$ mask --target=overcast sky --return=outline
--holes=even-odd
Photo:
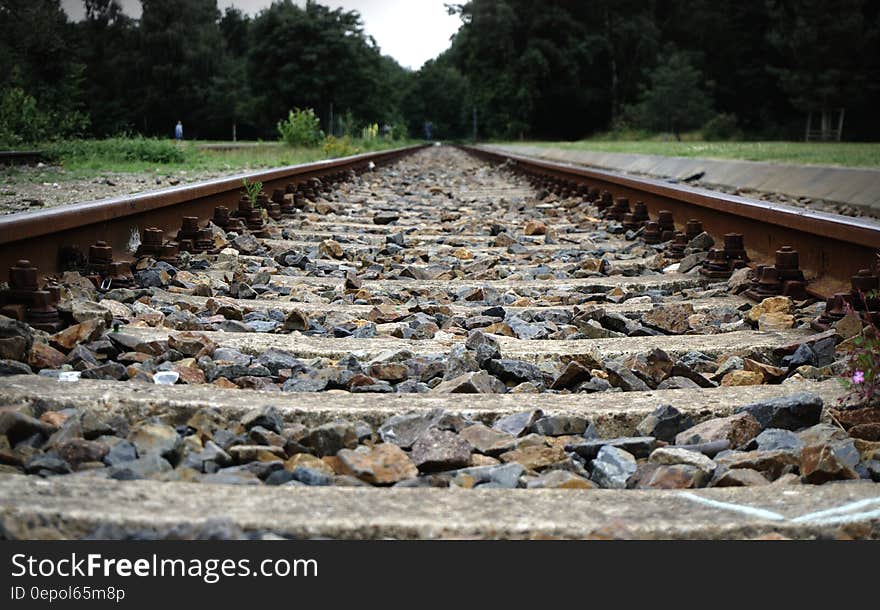
[[[356,10],[362,15],[365,31],[373,36],[383,53],[392,56],[403,66],[417,70],[427,60],[435,57],[449,46],[450,38],[457,30],[460,22],[457,16],[448,16],[444,4],[456,0],[323,0],[319,3],[335,8],[340,7],[349,10]],[[252,16],[271,4],[271,0],[218,0],[218,7],[222,11],[228,6],[235,6]],[[80,0],[61,0],[62,6],[72,19],[81,19],[84,14],[84,3]],[[141,13],[140,0],[119,0],[126,14],[138,18]],[[299,0],[296,4],[305,5],[304,0]]]

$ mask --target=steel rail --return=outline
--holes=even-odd
[[[426,145],[416,145],[383,151],[364,153],[347,157],[244,173],[188,185],[10,215],[0,216],[0,270],[8,269],[20,259],[27,259],[45,274],[60,270],[59,253],[63,247],[73,247],[85,253],[90,245],[101,240],[113,245],[120,259],[125,258],[124,245],[128,243],[133,231],[155,226],[173,234],[179,229],[182,216],[196,216],[204,221],[211,217],[216,206],[235,207],[242,191],[242,179],[262,182],[265,190],[284,187],[287,183],[298,182],[345,170],[365,169],[370,163],[383,164],[421,149]]]
[[[723,193],[695,187],[518,155],[483,146],[460,146],[464,150],[484,160],[501,163],[509,160],[526,173],[584,184],[611,192],[614,197],[626,197],[633,201],[644,201],[653,217],[661,210],[672,210],[677,229],[683,230],[687,221],[693,218],[701,221],[705,230],[719,242],[724,234],[734,232],[743,234],[747,251],[754,264],[773,264],[776,250],[785,245],[793,246],[800,253],[800,265],[810,282],[809,289],[815,296],[827,297],[837,292],[849,292],[850,278],[860,270],[873,268],[880,245],[880,223],[864,219],[841,216]]]

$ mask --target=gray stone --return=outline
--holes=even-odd
[[[640,379],[628,368],[621,363],[616,361],[610,361],[605,364],[605,369],[609,376],[608,380],[613,386],[618,387],[625,391],[648,391],[651,389],[645,382]]]
[[[708,250],[715,244],[714,240],[709,234],[704,231],[689,241],[687,248],[689,249],[701,251]]]
[[[416,413],[395,415],[384,421],[378,429],[378,433],[383,442],[395,444],[403,448],[410,448],[420,436],[433,427],[442,427],[448,413],[441,409],[434,409],[426,413]]]
[[[277,376],[282,369],[289,369],[295,373],[306,370],[306,365],[292,353],[273,348],[271,348],[259,354],[256,360],[257,363],[267,368],[273,376]]]
[[[690,416],[684,414],[674,407],[670,405],[662,405],[656,409],[638,424],[636,428],[637,432],[642,435],[648,437],[654,437],[659,440],[667,442],[673,442],[677,434],[683,430],[692,426],[693,422]]]
[[[81,377],[87,379],[121,380],[126,377],[126,367],[118,362],[110,362],[82,372]]]
[[[603,488],[620,489],[625,489],[631,477],[636,473],[637,465],[635,457],[628,452],[613,446],[607,445],[601,448],[595,458],[591,463],[592,467],[591,479]]]
[[[164,458],[175,461],[179,453],[181,440],[176,430],[167,424],[155,423],[144,423],[133,429],[130,435],[129,439],[135,446],[140,457],[154,453]]]
[[[752,415],[760,424],[762,428],[779,428],[787,430],[796,430],[818,424],[822,413],[823,401],[821,397],[815,394],[807,392],[801,392],[792,395],[767,400],[738,408],[736,412],[746,412]]]
[[[411,458],[416,467],[421,471],[445,470],[464,467],[469,464],[471,453],[473,449],[470,443],[456,433],[435,428],[430,428],[419,437],[412,446]]]
[[[127,461],[121,464],[113,466],[108,469],[108,474],[111,478],[121,480],[130,480],[148,478],[154,475],[173,470],[171,464],[157,453],[153,452],[146,455],[135,460]]]
[[[465,343],[466,349],[476,352],[475,356],[477,357],[478,363],[481,367],[487,359],[501,359],[501,353],[498,341],[491,335],[477,330],[470,333]]]
[[[292,479],[303,483],[310,486],[326,486],[332,484],[333,478],[332,476],[320,470],[306,466],[297,466],[292,473]],[[286,472],[280,469],[278,472]]]
[[[483,371],[466,373],[454,378],[444,381],[435,387],[433,391],[437,393],[478,393],[482,394],[501,393],[505,393],[506,387],[503,382]]]
[[[660,383],[657,387],[658,390],[677,389],[695,389],[701,387],[701,386],[690,379],[686,377],[678,376],[671,376]]]
[[[346,422],[331,422],[311,429],[308,436],[302,441],[319,457],[334,455],[344,448],[352,449],[358,446],[358,436],[354,426]]]
[[[2,411],[0,414],[0,436],[6,436],[13,446],[19,442],[36,434],[40,434],[48,439],[57,429],[56,427],[25,414],[17,411]]]
[[[16,360],[6,359],[2,359],[0,362],[0,376],[23,375],[35,374],[28,364]]]
[[[250,365],[253,359],[250,355],[245,354],[238,350],[226,347],[217,347],[213,353],[213,359],[216,361],[221,361],[225,363],[230,363],[245,366]]]
[[[318,392],[326,389],[330,380],[326,371],[319,371],[312,369],[308,369],[290,378],[281,386],[281,390],[285,392]]]
[[[537,434],[548,436],[556,436],[582,434],[586,431],[588,423],[586,419],[580,416],[570,415],[551,415],[539,419],[535,421],[530,430]]]
[[[49,475],[60,474],[68,474],[72,472],[72,468],[66,461],[55,455],[49,454],[38,454],[27,460],[24,465],[25,472],[29,474]]]
[[[657,445],[655,437],[619,437],[611,439],[587,439],[573,443],[565,444],[565,451],[573,451],[586,460],[594,459],[604,447],[611,447],[624,450],[628,453],[638,458],[648,457]]]
[[[116,437],[102,437],[98,440],[114,438],[116,442],[111,443],[109,451],[102,461],[108,466],[118,466],[124,463],[132,461],[137,459],[137,450],[134,444],[124,439],[119,439]]]
[[[589,369],[575,361],[568,362],[563,370],[551,385],[551,389],[556,390],[561,390],[571,388],[590,380],[592,375]]]
[[[535,365],[527,362],[509,359],[491,359],[486,364],[487,371],[505,383],[520,383],[524,382],[543,383],[543,374],[539,368]]]
[[[515,462],[505,464],[465,468],[453,472],[454,477],[453,480],[459,483],[471,480],[475,486],[486,483],[492,483],[501,488],[510,489],[518,487],[520,477],[524,472],[523,466]]]
[[[446,364],[446,368],[443,377],[444,381],[451,380],[460,377],[469,372],[475,372],[480,370],[480,365],[474,352],[469,350],[463,345],[456,345],[450,351]]]
[[[505,416],[497,420],[493,423],[492,428],[498,431],[517,437],[522,436],[528,432],[537,420],[543,417],[543,413],[539,408],[531,411],[524,411]]]
[[[683,464],[697,468],[709,476],[713,474],[717,466],[713,460],[700,453],[680,448],[672,447],[661,447],[654,450],[649,457],[649,461],[653,463],[666,465]]]
[[[768,451],[779,450],[788,451],[799,454],[804,446],[804,442],[795,433],[788,430],[773,428],[768,428],[763,431],[744,448],[749,450],[756,449],[762,451]]]
[[[284,428],[284,422],[278,410],[273,406],[265,406],[257,410],[250,411],[242,417],[241,423],[246,429],[250,429],[256,426],[260,426],[277,434],[280,434]]]

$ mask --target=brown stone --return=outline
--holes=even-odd
[[[744,370],[760,374],[762,376],[763,382],[770,383],[774,383],[780,380],[786,376],[787,372],[785,369],[762,363],[752,359],[746,358],[743,360],[744,364]]]
[[[440,393],[479,393],[483,394],[492,393],[504,393],[506,388],[502,382],[484,371],[466,373],[452,379],[442,382],[434,388],[433,392]]]
[[[81,464],[88,462],[101,462],[111,448],[103,442],[86,440],[81,438],[72,438],[55,446],[55,450],[61,458],[67,461],[75,470]]]
[[[284,323],[285,330],[305,331],[309,329],[310,325],[310,320],[307,314],[297,309],[293,309],[286,315]]]
[[[328,239],[321,242],[319,248],[319,253],[326,257],[338,259],[343,258],[343,250],[341,245],[333,239]]]
[[[689,489],[703,486],[708,479],[707,473],[697,467],[685,464],[675,464],[671,465],[657,465],[650,474],[639,482],[639,488],[656,489]]]
[[[187,356],[198,359],[203,356],[212,356],[217,345],[206,335],[202,333],[190,332],[183,332],[169,335],[168,340],[169,349],[173,349]]]
[[[523,447],[501,454],[500,458],[502,462],[516,462],[520,464],[528,470],[540,470],[558,462],[564,461],[567,457],[564,450],[560,447],[536,446]]]
[[[294,455],[285,461],[284,466],[285,469],[292,472],[299,467],[305,467],[315,469],[330,475],[337,474],[341,474],[345,471],[340,466],[337,470],[338,460],[332,463],[328,460],[316,457],[310,454],[304,453],[300,453]]]
[[[734,468],[725,471],[710,484],[715,487],[734,487],[757,486],[767,485],[770,483],[766,477],[756,470],[748,468]]]
[[[721,386],[738,386],[759,385],[763,383],[764,377],[762,373],[745,370],[733,370],[724,375],[721,381]]]
[[[753,416],[745,412],[722,418],[715,418],[705,421],[679,433],[675,439],[675,445],[681,445],[698,444],[727,439],[732,447],[738,447],[758,435],[761,431],[761,425]]]
[[[837,330],[838,334],[845,339],[848,339],[857,335],[862,331],[863,325],[860,316],[854,310],[850,310],[843,317],[832,324],[832,327]]]
[[[847,464],[841,458],[834,444],[819,444],[805,447],[801,453],[800,470],[802,480],[808,483],[819,484],[834,480],[858,479],[859,475]]]
[[[770,480],[774,480],[785,474],[793,471],[799,464],[799,457],[791,452],[779,450],[761,451],[734,452],[715,459],[719,467],[726,467],[732,469],[746,468],[758,471]]]
[[[655,306],[652,310],[643,315],[642,320],[643,324],[650,326],[671,334],[682,334],[690,329],[688,318],[695,313],[692,303],[673,303],[671,304],[659,305]]]
[[[794,317],[793,315],[776,312],[769,312],[761,315],[758,319],[758,329],[762,331],[777,331],[791,329],[794,325]]]
[[[408,367],[404,364],[395,362],[373,362],[370,366],[369,371],[370,375],[378,379],[393,382],[398,382],[407,378],[410,372]]]
[[[206,380],[204,372],[199,368],[194,359],[189,358],[174,363],[173,370],[179,373],[179,381],[186,384],[204,384]]]
[[[60,412],[56,411],[46,411],[41,415],[39,419],[44,422],[53,426],[57,427],[61,427],[64,422],[68,419],[68,416]]]
[[[152,355],[141,352],[125,352],[116,357],[116,361],[123,363],[142,363],[147,361],[151,359]]]
[[[533,219],[527,222],[524,227],[524,235],[530,236],[533,235],[544,235],[547,229],[546,225],[542,222]]]
[[[537,478],[529,482],[527,487],[531,489],[537,488],[558,489],[594,489],[598,487],[595,483],[576,474],[565,470],[553,470],[542,474]]]
[[[498,465],[501,462],[497,459],[480,453],[472,453],[470,459],[469,466],[473,467],[482,466]]]
[[[210,384],[225,389],[240,389],[237,385],[228,379],[224,377],[220,377],[216,379]]]
[[[69,350],[81,343],[98,339],[105,329],[105,324],[103,319],[95,318],[69,327],[51,336],[50,340],[55,344],[66,350]]]
[[[473,446],[478,451],[482,453],[500,453],[513,447],[515,443],[515,438],[511,435],[491,428],[481,423],[476,423],[465,428],[460,431],[459,435]]]
[[[791,314],[793,310],[793,304],[790,298],[785,296],[777,296],[767,298],[751,308],[746,315],[746,319],[753,323],[757,323],[762,315],[769,313],[787,314]]]
[[[394,444],[382,443],[366,451],[345,449],[340,450],[337,455],[345,474],[349,474],[369,483],[377,485],[389,485],[405,479],[417,477],[418,469],[403,450]]]
[[[28,357],[28,363],[34,370],[47,369],[56,369],[61,367],[65,359],[65,354],[47,344],[35,342],[32,347]]]
[[[238,464],[256,461],[266,462],[285,459],[285,454],[283,448],[274,446],[262,445],[236,445],[228,448],[227,452]]]
[[[624,360],[623,365],[636,373],[642,378],[646,378],[653,387],[655,387],[668,377],[673,369],[674,363],[665,351],[660,349],[656,349],[646,354],[639,354],[631,356]]]

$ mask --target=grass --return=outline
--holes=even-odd
[[[713,142],[685,139],[681,142],[656,138],[640,140],[608,140],[600,136],[593,139],[570,142],[511,142],[507,144],[523,144],[563,149],[689,157],[698,157],[818,165],[830,165],[856,167],[880,167],[880,143],[827,142],[747,141]]]
[[[136,137],[132,138],[111,138],[100,140],[70,140],[50,143],[35,147],[46,152],[49,164],[38,171],[20,171],[13,167],[3,168],[0,172],[7,178],[28,176],[31,181],[52,182],[79,179],[90,179],[112,173],[141,173],[168,174],[182,171],[231,172],[299,164],[328,158],[328,153],[322,148],[288,147],[275,142],[238,142],[241,147],[225,150],[213,150],[202,148],[206,144],[229,144],[200,141],[176,142],[169,140]],[[347,149],[334,148],[344,153],[375,151],[402,146],[412,142],[376,140],[354,140]]]

